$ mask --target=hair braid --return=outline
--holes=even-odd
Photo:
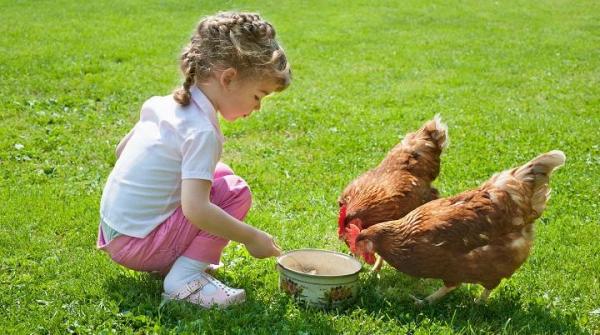
[[[185,78],[183,83],[182,88],[177,89],[174,93],[174,98],[177,102],[183,106],[189,105],[191,97],[191,93],[190,89],[195,82],[195,66],[193,58],[189,57],[189,51],[183,53],[181,62],[182,70],[184,74]]]

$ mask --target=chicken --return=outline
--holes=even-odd
[[[340,208],[338,222],[338,234],[340,239],[344,240],[349,245],[354,242],[348,240],[347,231],[354,229],[362,230],[375,224],[401,218],[412,210],[427,202],[438,198],[438,191],[430,186],[440,172],[440,155],[448,143],[447,126],[441,122],[441,118],[437,114],[433,120],[426,122],[421,129],[406,135],[403,140],[392,149],[378,166],[362,174],[348,185],[340,196],[338,201]],[[372,265],[375,261],[375,256],[367,253],[366,262]],[[381,262],[379,257],[374,270],[379,270]]]
[[[444,286],[423,300],[415,299],[418,304],[434,302],[463,283],[474,283],[482,285],[484,289],[479,301],[485,301],[493,289],[498,286],[502,279],[510,277],[527,259],[533,242],[533,223],[544,211],[550,193],[549,178],[553,170],[563,165],[566,159],[563,152],[556,150],[541,155],[521,167],[510,169],[495,175],[480,187],[451,197],[434,200],[417,208],[401,219],[377,224],[361,231],[354,229],[347,232],[356,239],[351,248],[354,253],[360,255],[376,253],[399,271],[415,277],[443,279]]]

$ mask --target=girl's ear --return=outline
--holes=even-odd
[[[219,79],[219,82],[222,87],[222,88],[227,89],[233,81],[237,75],[237,71],[233,68],[227,68],[221,72]]]

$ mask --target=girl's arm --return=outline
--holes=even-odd
[[[281,251],[276,245],[270,235],[239,220],[233,217],[219,207],[210,202],[210,196],[211,182],[207,180],[197,179],[183,179],[181,198],[183,214],[191,223],[200,229],[212,234],[222,237],[226,239],[236,241],[244,244],[252,256],[259,258],[263,258],[280,255]]]
[[[133,127],[126,136],[122,138],[118,145],[117,145],[115,153],[117,158],[119,158],[125,146],[129,140],[133,133],[134,129]]]

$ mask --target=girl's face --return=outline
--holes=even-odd
[[[241,117],[247,117],[255,111],[260,109],[262,99],[273,92],[278,88],[274,82],[269,80],[256,81],[248,80],[241,80],[236,77],[223,85],[222,95],[218,105],[220,114],[228,121],[233,121]]]

